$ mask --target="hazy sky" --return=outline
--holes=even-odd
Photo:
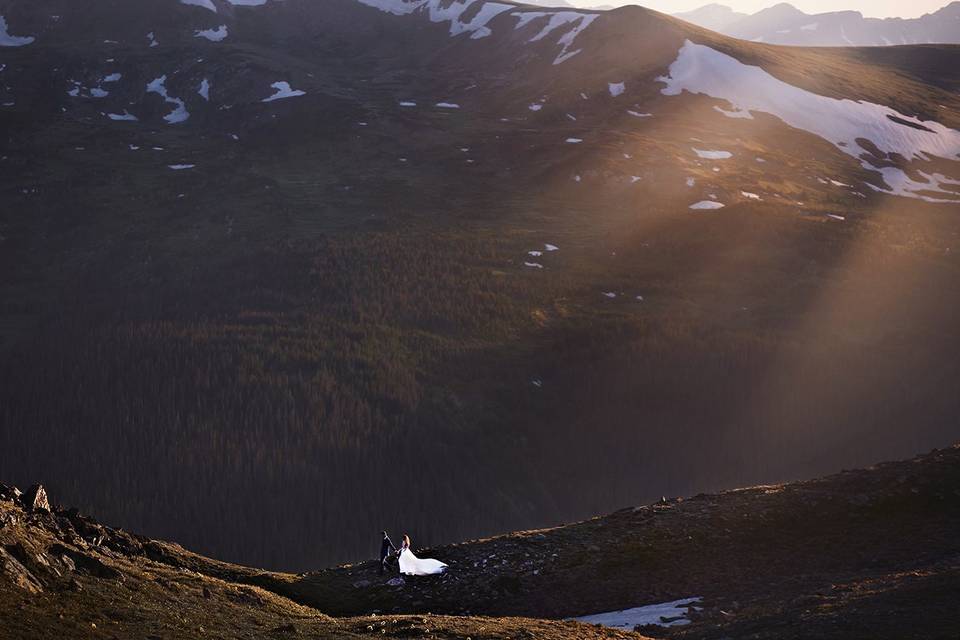
[[[808,13],[814,13],[843,10],[857,10],[869,17],[914,17],[933,12],[949,3],[948,0],[790,0],[791,4]],[[574,0],[570,3],[582,6],[637,4],[668,13],[674,13],[690,10],[712,2],[717,2],[731,7],[738,11],[752,13],[764,8],[778,3],[778,0],[592,0]]]

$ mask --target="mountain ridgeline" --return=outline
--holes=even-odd
[[[809,15],[788,3],[780,3],[752,14],[739,13],[724,5],[712,3],[690,12],[675,14],[679,18],[709,29],[737,38],[758,42],[786,45],[821,46],[886,46],[938,44],[960,44],[960,2],[955,1],[934,12],[915,18],[870,18],[857,11],[834,11]]]
[[[45,482],[60,499],[104,520],[235,562],[295,571],[370,556],[380,530],[405,531],[425,545],[571,521],[661,497],[814,475],[944,445],[956,438],[960,253],[960,50],[952,46],[830,50],[783,48],[734,40],[640,7],[593,12],[504,2],[431,0],[145,0],[138,2],[0,0],[0,470],[7,483]]]

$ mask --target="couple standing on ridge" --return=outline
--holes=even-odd
[[[404,535],[402,543],[399,550],[394,546],[386,531],[383,531],[380,555],[380,574],[383,574],[387,566],[387,560],[394,555],[398,556],[398,561],[400,573],[406,575],[430,575],[441,574],[447,569],[447,565],[435,559],[422,559],[415,556],[411,550],[411,541],[409,535]]]

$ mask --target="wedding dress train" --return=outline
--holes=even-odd
[[[406,575],[434,575],[443,573],[447,568],[446,564],[434,559],[423,559],[416,557],[409,548],[405,548],[401,552],[398,558],[400,573]]]

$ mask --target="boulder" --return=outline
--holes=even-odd
[[[29,488],[23,497],[23,507],[29,511],[39,511],[50,512],[51,508],[45,488],[41,484],[36,484]]]

